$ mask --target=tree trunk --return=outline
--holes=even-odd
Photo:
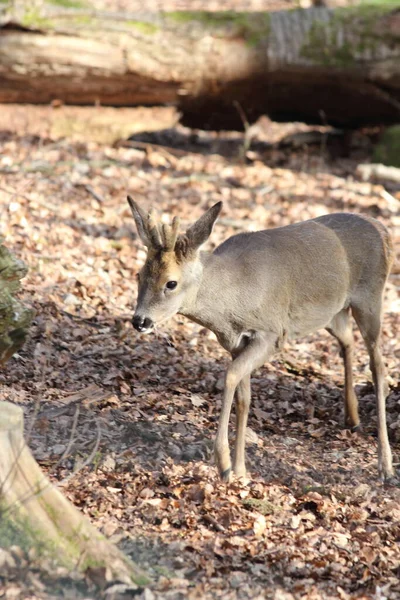
[[[0,30],[0,102],[47,103],[56,100],[72,104],[101,104],[117,106],[175,104],[183,112],[184,122],[195,126],[219,128],[243,128],[243,113],[250,123],[263,113],[276,120],[300,120],[312,123],[346,126],[397,122],[400,117],[400,10],[388,5],[360,6],[341,9],[316,8],[271,13],[195,12],[166,13],[148,16],[66,10],[60,13],[47,7],[40,10],[27,9],[15,15],[3,10],[3,26]]]
[[[32,317],[33,311],[23,306],[21,302],[13,296],[20,289],[20,279],[26,275],[27,269],[23,262],[13,256],[4,246],[0,245],[0,365],[4,364],[13,354],[21,348],[25,340]]]
[[[43,473],[30,452],[23,439],[23,416],[22,409],[8,402],[0,402],[0,540],[3,547],[17,545],[26,550],[34,547],[38,555],[49,557],[57,563],[72,569],[83,571],[89,569],[104,570],[106,581],[117,580],[129,584],[144,585],[150,581],[118,548],[106,540],[76,508],[54,487]]]

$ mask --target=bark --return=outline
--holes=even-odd
[[[3,245],[0,245],[0,364],[4,364],[13,354],[21,348],[26,338],[33,313],[33,311],[24,306],[14,295],[20,289],[20,279],[26,275],[27,269],[22,261],[13,256]]]
[[[174,104],[182,111],[187,124],[220,128],[243,127],[243,112],[250,123],[263,113],[277,120],[300,120],[312,123],[329,123],[341,126],[397,122],[400,117],[400,9],[389,3],[383,6],[360,6],[343,9],[316,8],[272,13],[182,12],[151,15],[134,15],[66,10],[61,14],[44,8],[42,13],[4,13],[0,39],[0,102],[47,103],[57,99],[70,104],[89,104],[98,103],[116,106]]]
[[[0,402],[0,538],[2,546],[20,545],[25,551],[35,547],[37,555],[49,557],[55,562],[71,569],[105,571],[105,581],[118,580],[128,584],[144,585],[150,581],[118,548],[106,540],[45,476],[34,459],[23,438],[23,416],[22,409],[8,402]]]

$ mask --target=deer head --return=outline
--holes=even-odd
[[[134,327],[140,332],[145,333],[150,332],[154,326],[164,322],[182,309],[189,298],[195,296],[201,281],[202,265],[199,254],[200,247],[207,241],[222,207],[222,201],[215,204],[182,235],[179,235],[179,217],[174,217],[171,225],[156,223],[153,211],[146,214],[132,198],[128,195],[128,201],[130,205],[140,239],[147,248],[147,259],[138,276],[138,301],[132,322]]]

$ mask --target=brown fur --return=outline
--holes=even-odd
[[[147,323],[160,323],[178,312],[213,331],[221,344],[233,356],[227,372],[221,413],[215,445],[216,460],[222,479],[230,479],[231,461],[228,442],[228,426],[232,403],[236,399],[237,430],[233,468],[236,476],[245,477],[245,433],[250,402],[250,374],[264,363],[283,345],[286,338],[296,338],[325,327],[338,341],[343,355],[345,374],[345,425],[351,428],[359,427],[358,404],[353,385],[352,374],[353,341],[351,315],[355,318],[367,347],[377,396],[379,472],[386,480],[394,475],[385,417],[385,372],[379,347],[383,290],[393,259],[393,246],[389,233],[382,224],[372,218],[346,213],[333,214],[275,229],[235,235],[224,242],[211,255],[199,252],[200,247],[208,238],[221,208],[221,202],[210,209],[176,241],[173,251],[160,247],[161,236],[154,234],[155,225],[132,200],[131,205],[141,239],[150,249],[141,276],[135,318]],[[172,280],[175,285],[173,290],[167,289]]]

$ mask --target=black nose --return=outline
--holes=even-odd
[[[132,323],[135,329],[140,332],[150,329],[153,325],[153,321],[149,318],[138,315],[135,315],[132,320]]]

